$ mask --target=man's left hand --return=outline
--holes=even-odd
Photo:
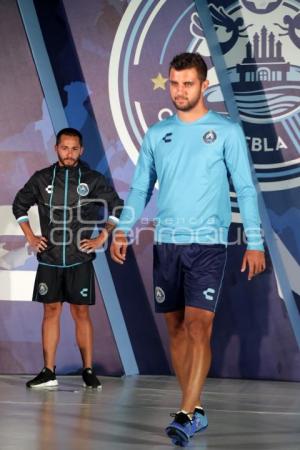
[[[255,250],[246,250],[245,254],[244,255],[241,270],[241,272],[245,272],[248,266],[249,271],[248,276],[248,280],[250,280],[255,276],[264,271],[266,267],[265,254],[263,251]]]
[[[105,228],[96,238],[90,239],[83,239],[80,243],[80,250],[87,253],[90,253],[103,246],[103,244],[107,241],[109,234]]]

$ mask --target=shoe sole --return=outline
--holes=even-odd
[[[47,382],[39,384],[40,385],[26,385],[27,388],[34,389],[42,389],[46,387],[54,387],[58,386],[58,381],[56,380],[52,380]]]
[[[168,427],[165,431],[168,436],[172,441],[173,444],[178,446],[185,447],[187,446],[189,442],[189,438],[186,434],[181,431],[177,429],[172,427]]]
[[[83,386],[85,389],[96,390],[101,391],[102,389],[102,385],[95,387],[89,386],[84,383],[83,382]]]

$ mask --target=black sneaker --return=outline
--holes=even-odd
[[[27,388],[36,388],[53,387],[58,385],[58,382],[56,378],[55,372],[55,368],[54,367],[54,372],[47,368],[45,366],[40,373],[34,378],[26,383]]]
[[[84,382],[83,386],[87,388],[95,389],[100,390],[102,389],[102,386],[100,382],[96,376],[95,372],[90,368],[85,368],[82,373],[82,377]]]

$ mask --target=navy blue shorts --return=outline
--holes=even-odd
[[[170,312],[182,309],[186,306],[196,307],[215,312],[219,300],[226,262],[227,254],[227,249],[225,245],[219,244],[174,244],[162,243],[154,245],[154,268],[153,272],[154,280],[154,286],[155,308],[156,312]]]

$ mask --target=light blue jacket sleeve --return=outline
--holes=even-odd
[[[122,212],[119,223],[116,228],[122,230],[126,233],[130,231],[139,218],[140,218],[145,207],[150,200],[157,177],[154,158],[149,136],[147,132],[143,141],[134,175],[129,194]]]
[[[247,239],[247,248],[250,250],[264,250],[260,224],[260,220],[257,201],[257,195],[255,187],[253,183],[248,155],[246,139],[240,125],[236,123],[232,125],[231,130],[225,140],[225,161],[231,176],[236,193],[239,207],[244,227],[245,234]]]

